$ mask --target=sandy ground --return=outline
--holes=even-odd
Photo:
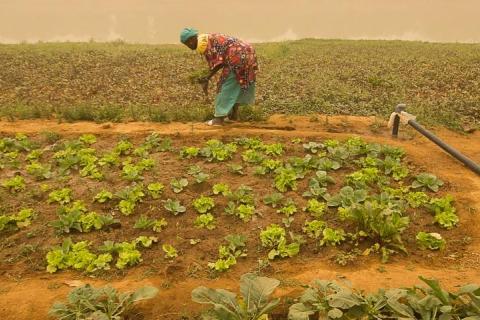
[[[53,131],[64,135],[86,133],[94,133],[99,135],[144,134],[153,131],[163,134],[187,136],[194,138],[199,135],[216,136],[254,134],[264,138],[275,136],[295,137],[342,138],[358,135],[368,141],[400,146],[405,149],[410,160],[422,169],[435,174],[443,180],[448,181],[451,192],[463,209],[458,211],[462,221],[460,225],[472,239],[461,259],[445,257],[445,268],[433,268],[423,261],[410,260],[406,262],[398,261],[384,265],[374,263],[352,268],[333,267],[325,262],[293,265],[286,260],[275,264],[274,276],[282,280],[282,287],[276,294],[283,295],[298,291],[293,284],[307,283],[314,278],[348,280],[356,287],[370,291],[382,287],[395,287],[419,284],[418,276],[435,277],[449,290],[466,283],[480,283],[480,226],[478,222],[480,211],[480,178],[425,138],[410,129],[402,127],[399,139],[392,139],[385,123],[372,118],[343,116],[331,117],[320,115],[316,117],[287,117],[277,114],[264,123],[249,123],[235,124],[222,127],[209,127],[200,123],[177,123],[165,124],[143,123],[102,124],[88,123],[58,123],[54,121],[21,121],[0,123],[0,132],[7,133],[19,132],[30,133]],[[109,282],[79,275],[78,273],[64,272],[54,275],[47,274],[43,277],[14,279],[0,276],[0,319],[32,320],[47,319],[46,313],[53,302],[64,298],[71,288],[64,282],[74,279],[87,283],[102,285]],[[241,270],[233,270],[217,279],[172,279],[169,275],[149,277],[139,272],[133,272],[123,279],[109,284],[126,291],[145,285],[152,285],[160,288],[159,296],[142,304],[141,309],[145,315],[144,319],[180,319],[199,307],[190,303],[190,291],[198,285],[236,289],[236,280],[241,276]],[[478,163],[480,159],[480,132],[464,135],[436,127],[434,133]]]

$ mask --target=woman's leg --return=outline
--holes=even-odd
[[[220,91],[217,95],[215,101],[215,118],[225,117],[229,115],[237,101],[242,90],[236,79],[234,72],[231,72],[227,78],[222,85]]]

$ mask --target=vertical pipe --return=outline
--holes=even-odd
[[[400,121],[400,119],[399,114],[406,109],[406,105],[404,104],[398,104],[395,108],[395,113],[396,113],[393,124],[392,129],[392,136],[393,138],[397,138],[398,136]]]

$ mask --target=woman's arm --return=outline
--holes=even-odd
[[[202,86],[205,95],[208,95],[208,87],[209,81],[218,71],[224,67],[224,66],[223,62],[222,64],[219,64],[212,69],[209,74],[209,75],[199,80],[199,82]]]

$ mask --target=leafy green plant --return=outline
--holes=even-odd
[[[53,175],[53,173],[51,172],[49,167],[45,166],[44,166],[40,163],[36,161],[34,161],[25,167],[28,174],[32,175],[38,180],[43,180],[50,179]]]
[[[282,155],[284,151],[284,147],[282,143],[274,143],[272,144],[264,144],[263,147],[264,152],[266,155],[275,156],[280,156]]]
[[[142,184],[138,184],[127,187],[116,194],[118,198],[123,199],[119,202],[118,206],[121,213],[125,215],[129,215],[133,214],[136,207],[137,203],[141,202],[145,196],[144,187]]]
[[[212,230],[216,228],[216,221],[214,217],[211,213],[206,213],[200,215],[195,219],[194,224],[197,228],[205,228],[209,230]]]
[[[121,161],[120,159],[120,155],[116,152],[110,152],[106,153],[99,159],[98,164],[101,166],[110,166],[110,167],[119,165]]]
[[[272,224],[264,230],[262,230],[260,234],[260,239],[263,247],[272,247],[276,246],[280,242],[282,238],[285,238],[286,232],[285,234],[285,229],[275,224]]]
[[[297,172],[293,168],[289,167],[291,168],[286,167],[288,168],[279,168],[275,171],[274,184],[277,190],[281,192],[285,192],[289,190],[296,190],[297,186],[296,181],[298,178]]]
[[[165,186],[161,183],[157,182],[155,183],[151,183],[147,185],[147,190],[150,195],[153,199],[159,199],[165,188]]]
[[[355,204],[348,208],[339,211],[341,218],[353,221],[357,223],[357,229],[363,232],[369,237],[389,248],[406,252],[401,236],[402,232],[408,227],[410,221],[408,217],[402,215],[401,208],[396,204],[391,202],[383,203],[376,200],[367,201],[363,204]],[[385,261],[389,258],[385,255],[381,258]]]
[[[237,207],[236,208],[235,213],[243,222],[247,222],[251,220],[255,213],[255,207],[252,205],[245,204],[241,204]]]
[[[294,256],[298,254],[300,249],[300,243],[295,241],[287,244],[286,234],[285,229],[275,224],[272,224],[260,232],[260,239],[263,246],[271,249],[268,254],[268,257],[271,261],[277,257],[290,257]]]
[[[245,151],[242,154],[242,160],[245,162],[250,163],[257,164],[261,163],[264,159],[264,157],[259,151],[250,149]]]
[[[54,248],[48,252],[46,256],[47,264],[47,270],[50,274],[60,270],[71,268],[78,270],[83,270],[87,272],[92,272],[98,270],[108,270],[110,267],[110,261],[112,261],[112,257],[110,253],[108,253],[97,255],[89,251],[90,243],[86,241],[82,241],[75,243],[72,242],[70,238],[66,238],[63,242],[61,247]]]
[[[326,222],[319,220],[313,220],[311,221],[305,221],[304,227],[302,229],[305,234],[309,237],[314,239],[318,239],[322,234],[323,231],[326,226]]]
[[[96,143],[97,141],[95,135],[91,134],[82,134],[84,135],[80,136],[79,141],[83,142],[85,144],[91,145]]]
[[[119,202],[118,207],[121,213],[127,216],[133,214],[136,207],[136,202],[133,201],[129,199],[124,199]]]
[[[228,194],[227,195],[228,200],[232,201],[237,205],[241,204],[245,204],[254,205],[255,201],[253,193],[253,189],[248,186],[242,185],[237,188],[237,190],[233,191]]]
[[[320,242],[320,246],[327,245],[335,246],[346,240],[345,235],[346,235],[343,229],[335,229],[327,227],[325,227],[322,232],[322,238]]]
[[[427,233],[422,231],[422,232],[417,233],[416,238],[417,244],[418,244],[420,248],[424,249],[437,250],[442,250],[445,248],[446,242],[439,233]]]
[[[162,250],[163,250],[165,254],[165,258],[168,259],[173,259],[179,256],[177,251],[172,245],[168,244],[163,244],[162,246]]]
[[[206,213],[213,209],[215,207],[215,203],[213,198],[202,195],[198,198],[193,200],[192,204],[195,209],[201,214]]]
[[[433,192],[437,192],[442,185],[444,184],[443,181],[436,177],[435,175],[427,173],[422,173],[416,176],[416,180],[412,183],[412,187],[415,188],[427,188]]]
[[[341,166],[340,162],[333,160],[329,158],[322,158],[318,161],[317,165],[317,169],[324,171],[338,170]]]
[[[315,178],[311,178],[308,185],[309,189],[302,194],[303,197],[311,198],[312,197],[314,198],[325,197],[327,193],[327,188],[321,186],[319,180]]]
[[[304,150],[309,152],[313,154],[317,154],[319,151],[324,149],[325,147],[322,143],[314,142],[310,142],[303,144],[303,146]]]
[[[101,190],[100,192],[95,195],[94,200],[95,201],[99,203],[104,203],[112,199],[113,199],[113,194],[110,192],[106,190]]]
[[[87,285],[73,289],[68,296],[68,301],[64,303],[55,302],[49,311],[49,315],[64,320],[87,319],[103,319],[110,320],[123,319],[128,316],[136,302],[153,298],[159,291],[154,287],[143,287],[138,289],[134,292],[121,293],[111,287],[94,288],[87,284]]]
[[[405,196],[406,201],[408,202],[409,206],[413,208],[417,208],[426,204],[429,203],[429,199],[428,195],[423,192],[408,192]]]
[[[244,175],[245,174],[243,170],[244,169],[242,165],[238,164],[229,164],[228,167],[232,173],[240,175]]]
[[[217,271],[222,272],[227,270],[231,267],[236,264],[237,258],[242,257],[246,257],[246,237],[243,235],[229,235],[224,238],[228,243],[228,245],[221,245],[219,248],[219,258],[214,262],[208,264],[208,267]]]
[[[127,140],[120,140],[116,145],[113,151],[119,155],[125,155],[130,154],[134,147],[132,143]]]
[[[318,313],[319,319],[472,319],[476,319],[480,313],[478,309],[478,298],[480,294],[480,286],[473,284],[464,286],[454,293],[443,290],[437,280],[419,277],[427,286],[426,288],[418,286],[402,289],[379,290],[378,292],[366,295],[363,291],[359,291],[340,285],[336,282],[321,280],[315,280],[309,285],[300,298],[298,303],[292,305],[289,310],[288,319],[293,320],[305,320]]]
[[[56,190],[49,193],[48,199],[48,203],[53,203],[55,202],[60,204],[63,205],[71,202],[72,198],[72,190],[69,188],[61,188],[63,189]]]
[[[297,207],[294,201],[290,199],[288,199],[284,205],[279,209],[278,208],[277,213],[280,213],[286,215],[287,217],[292,215],[296,213],[297,211]]]
[[[33,209],[24,208],[20,210],[17,214],[9,215],[0,215],[0,232],[6,230],[15,230],[26,227],[30,225],[35,215]]]
[[[336,207],[340,206],[345,208],[357,203],[361,203],[367,199],[367,191],[363,189],[354,190],[351,186],[346,186],[341,189],[339,193],[333,196],[328,196],[326,200],[327,200],[327,205],[332,207]]]
[[[186,207],[182,205],[181,205],[180,201],[177,200],[167,199],[164,204],[164,208],[176,216],[178,214],[186,212]]]
[[[2,186],[7,189],[11,192],[19,192],[25,190],[26,186],[24,178],[21,176],[17,175],[13,177],[2,182]]]
[[[228,195],[230,192],[230,187],[226,184],[222,183],[218,183],[214,185],[213,184],[212,190],[215,195],[221,194],[224,196]]]
[[[198,156],[200,149],[197,147],[183,147],[180,153],[180,156],[185,159],[189,159]]]
[[[173,179],[170,183],[171,186],[174,193],[178,193],[182,192],[184,188],[188,186],[188,180],[184,178],[179,178],[181,179]]]
[[[134,228],[139,229],[151,229],[155,232],[160,232],[168,225],[167,221],[163,218],[159,219],[150,219],[146,216],[145,215],[141,215],[139,219],[135,222],[134,227]]]
[[[385,174],[390,175],[394,178],[394,180],[398,181],[408,176],[409,172],[408,168],[402,165],[399,158],[393,158],[389,156],[387,156],[383,162],[382,164],[384,169]]]
[[[325,203],[321,202],[316,199],[311,199],[307,201],[307,206],[303,208],[303,211],[310,213],[313,217],[318,218],[322,217],[325,211],[326,207]]]
[[[218,162],[225,161],[231,159],[237,150],[237,146],[235,143],[231,143],[225,144],[221,141],[214,139],[210,139],[212,140],[207,141],[204,147],[200,151],[200,156],[207,158],[208,162],[215,161],[220,161]]]
[[[73,230],[80,232],[89,232],[93,230],[99,230],[119,223],[119,219],[115,219],[110,215],[102,215],[93,211],[89,213],[82,201],[77,201],[69,207],[63,206],[59,208],[58,213],[59,220],[54,220],[51,224],[57,231],[59,233],[69,233]]]
[[[283,194],[276,192],[265,196],[263,200],[263,201],[265,205],[269,205],[273,208],[276,208],[281,202],[284,198]]]
[[[364,168],[354,172],[346,176],[346,182],[350,185],[360,189],[362,188],[366,188],[374,183],[381,181],[381,177],[377,168]]]
[[[280,283],[278,280],[264,277],[260,277],[254,274],[244,274],[240,280],[240,291],[242,296],[240,300],[236,294],[226,290],[220,289],[212,289],[204,287],[198,287],[192,291],[192,301],[203,304],[209,304],[214,307],[210,309],[211,319],[222,320],[244,320],[248,319],[255,320],[259,320],[270,313],[279,303],[281,299],[270,299],[270,296]]]
[[[459,222],[459,217],[455,214],[456,210],[453,204],[454,198],[450,195],[440,198],[432,198],[429,203],[426,205],[428,209],[434,213],[434,218],[435,222],[439,224],[442,228],[450,229],[456,226]]]

